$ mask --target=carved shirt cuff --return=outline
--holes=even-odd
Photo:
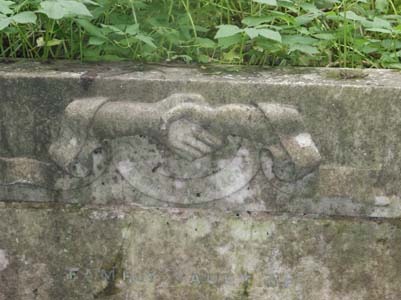
[[[109,101],[108,98],[100,97],[88,98],[76,100],[67,106],[64,116],[61,123],[60,131],[56,139],[52,144],[49,150],[52,159],[66,172],[75,177],[84,177],[89,175],[92,170],[92,152],[100,146],[100,142],[94,136],[92,132],[92,126],[97,112],[103,105]]]

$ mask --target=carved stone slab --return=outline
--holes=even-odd
[[[371,70],[360,79],[344,80],[329,78],[326,69],[256,70],[231,74],[214,75],[192,68],[149,66],[139,71],[135,65],[89,65],[60,62],[48,64],[21,62],[0,67],[0,300],[100,299],[109,300],[153,299],[168,300],[228,299],[283,300],[399,300],[401,292],[401,233],[399,219],[401,215],[401,87],[401,75],[392,71]]]
[[[73,201],[83,193],[89,193],[93,203],[117,202],[136,203],[147,206],[186,206],[214,204],[240,209],[257,205],[266,209],[280,197],[302,192],[310,178],[317,169],[320,162],[319,152],[310,135],[304,127],[301,116],[295,108],[275,103],[261,103],[253,105],[231,104],[213,107],[202,96],[195,94],[174,94],[154,104],[113,101],[103,98],[89,98],[76,100],[67,106],[59,132],[49,150],[52,159],[60,167],[62,175],[54,186],[69,201]],[[270,191],[264,195],[259,191],[269,184]],[[264,197],[258,201],[254,197]]]
[[[35,91],[35,83],[47,84],[47,79],[26,75],[24,88],[18,90],[8,83],[13,77],[6,77],[0,84],[6,91],[1,108],[0,152],[1,156],[0,197],[1,201],[25,201],[75,203],[99,205],[137,205],[149,207],[193,207],[292,213],[381,217],[401,217],[401,191],[398,184],[401,147],[397,144],[398,112],[397,91],[388,74],[383,71],[371,72],[362,80],[340,83],[326,77],[322,71],[303,74],[261,73],[256,76],[248,75],[207,76],[191,69],[160,68],[144,72],[117,72],[106,71],[95,78],[91,84],[73,89],[80,81],[77,70],[52,81],[52,89],[45,85]],[[53,71],[49,71],[46,78],[51,78]]]

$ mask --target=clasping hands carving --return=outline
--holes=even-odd
[[[197,124],[184,119],[180,119],[171,123],[169,127],[168,134],[167,145],[173,152],[190,161],[200,158],[217,150],[224,145],[223,139],[214,134]]]

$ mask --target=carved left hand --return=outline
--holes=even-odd
[[[185,119],[180,119],[170,124],[168,135],[168,141],[167,143],[170,149],[184,158],[191,161],[197,159],[215,151],[224,145],[221,138],[212,134],[202,127]]]

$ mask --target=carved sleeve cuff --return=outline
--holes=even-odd
[[[92,154],[94,150],[100,146],[99,142],[94,136],[92,132],[92,127],[96,113],[104,104],[108,102],[108,98],[100,97],[92,98],[78,99],[69,104],[65,110],[64,116],[61,122],[60,131],[56,139],[52,144],[49,150],[52,159],[69,174],[75,177],[84,177],[89,175],[92,170]]]
[[[270,149],[275,159],[275,175],[279,178],[286,181],[290,181],[298,179],[308,174],[312,171],[319,165],[321,158],[318,150],[309,133],[307,133],[301,116],[297,110],[293,107],[281,104],[267,103],[259,103],[258,106],[264,113],[274,132],[279,138],[281,148],[285,151],[275,156],[278,148],[273,145]]]

